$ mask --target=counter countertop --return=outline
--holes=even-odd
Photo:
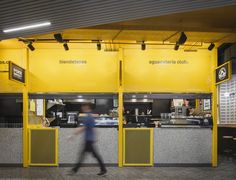
[[[236,124],[218,124],[218,127],[229,128],[236,128]]]
[[[192,125],[163,125],[159,128],[194,128],[201,129],[202,128],[203,129],[208,128],[212,128],[212,126],[206,126]]]

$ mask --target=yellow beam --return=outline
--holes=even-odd
[[[118,81],[118,105],[119,103],[118,108],[119,121],[118,142],[118,165],[119,167],[123,167],[123,49],[121,48],[119,49],[118,60],[118,65],[119,71],[118,69],[119,74]]]
[[[217,55],[215,50],[215,60],[213,66],[213,71],[212,88],[212,108],[213,122],[212,139],[212,165],[213,167],[217,167],[218,163],[218,149],[217,151],[218,145],[218,134],[217,119],[218,115],[217,100],[217,85],[215,83],[215,70],[217,66]]]
[[[196,109],[199,109],[200,105],[200,99],[196,99],[195,101],[196,107]]]
[[[23,89],[23,167],[27,167],[29,166],[29,162],[28,160],[29,156],[28,145],[28,104],[28,84],[29,66],[29,53],[28,49],[25,49],[26,62],[25,75],[25,83]]]
[[[118,144],[119,148],[118,149],[119,154],[118,155],[118,161],[119,161],[118,163],[119,167],[123,167],[123,92],[121,91],[120,90],[118,95],[119,105],[118,111],[119,115],[119,130],[118,134],[119,132],[118,139],[119,139]]]

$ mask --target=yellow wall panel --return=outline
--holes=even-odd
[[[62,49],[37,49],[29,54],[30,64],[30,74],[29,78],[30,92],[112,92],[117,91],[118,66],[117,61],[118,52],[110,52],[98,51],[94,48],[92,49],[70,49],[69,51],[65,51]],[[79,62],[86,61],[86,64],[80,64],[68,63],[69,61],[75,61]],[[60,63],[60,61],[66,61],[66,63]]]
[[[7,61],[11,61],[20,66],[24,68],[25,68],[26,56],[26,50],[24,49],[0,49],[0,71],[8,71],[8,64],[6,64]],[[9,73],[7,72],[0,72],[0,93],[17,93],[22,92],[23,88],[23,84],[19,83],[9,80]]]
[[[217,60],[214,57],[215,52],[206,50],[199,50],[196,52],[184,52],[183,50],[175,51],[172,49],[147,49],[146,51],[142,51],[139,49],[124,49],[124,91],[129,92],[196,92],[211,92],[212,80],[213,73],[214,69],[213,63]],[[178,64],[179,61],[187,63],[185,64]]]

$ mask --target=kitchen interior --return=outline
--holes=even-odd
[[[87,104],[91,104],[93,109],[93,115],[95,119],[95,127],[118,127],[118,116],[117,107],[118,109],[117,95],[113,94],[77,94],[75,95],[59,95],[55,96],[51,95],[38,99],[30,99],[30,109],[29,113],[31,116],[30,120],[32,120],[30,124],[37,124],[41,121],[43,124],[43,126],[55,127],[68,128],[78,127],[83,125],[83,118],[85,115],[81,110],[81,106],[86,103]],[[43,118],[44,114],[43,111],[45,105],[45,118]],[[33,123],[32,121],[37,121]]]
[[[123,112],[123,128],[131,128],[148,127],[152,128],[169,127],[212,127],[213,124],[211,110],[211,94],[165,94],[137,93],[124,93]],[[64,95],[53,97],[54,96],[49,96],[44,99],[30,99],[30,109],[29,113],[35,118],[29,118],[35,120],[40,119],[43,115],[43,109],[40,115],[40,107],[42,109],[45,104],[45,118],[41,120],[44,126],[67,128],[77,127],[83,125],[82,120],[85,114],[81,111],[81,107],[84,103],[88,103],[92,104],[93,110],[93,115],[95,118],[95,127],[101,127],[105,128],[109,127],[118,128],[118,100],[116,94],[79,94],[70,96]],[[40,106],[40,100],[43,105]]]
[[[212,127],[211,102],[211,94],[134,94],[124,94],[124,127]]]

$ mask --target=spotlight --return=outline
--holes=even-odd
[[[181,34],[178,41],[177,41],[179,45],[182,45],[186,42],[187,38],[186,34],[183,32],[181,32]]]
[[[146,43],[145,45],[144,40],[141,45],[141,50],[143,50],[143,52],[146,48]]]
[[[66,52],[67,50],[68,52],[69,48],[68,45],[66,44],[68,43],[64,43],[63,46]]]
[[[175,50],[177,51],[179,49],[179,45],[180,44],[176,43],[174,49]]]
[[[213,43],[211,43],[208,48],[209,52],[210,51],[215,47],[215,44]]]
[[[59,32],[58,34],[54,34],[54,38],[60,43],[63,43],[63,39],[61,34]]]
[[[97,43],[97,50],[99,50],[100,52],[101,48],[101,43],[99,43],[101,42]]]
[[[30,43],[26,46],[32,51],[36,50],[35,49],[33,45],[32,46],[32,42],[28,42]]]

